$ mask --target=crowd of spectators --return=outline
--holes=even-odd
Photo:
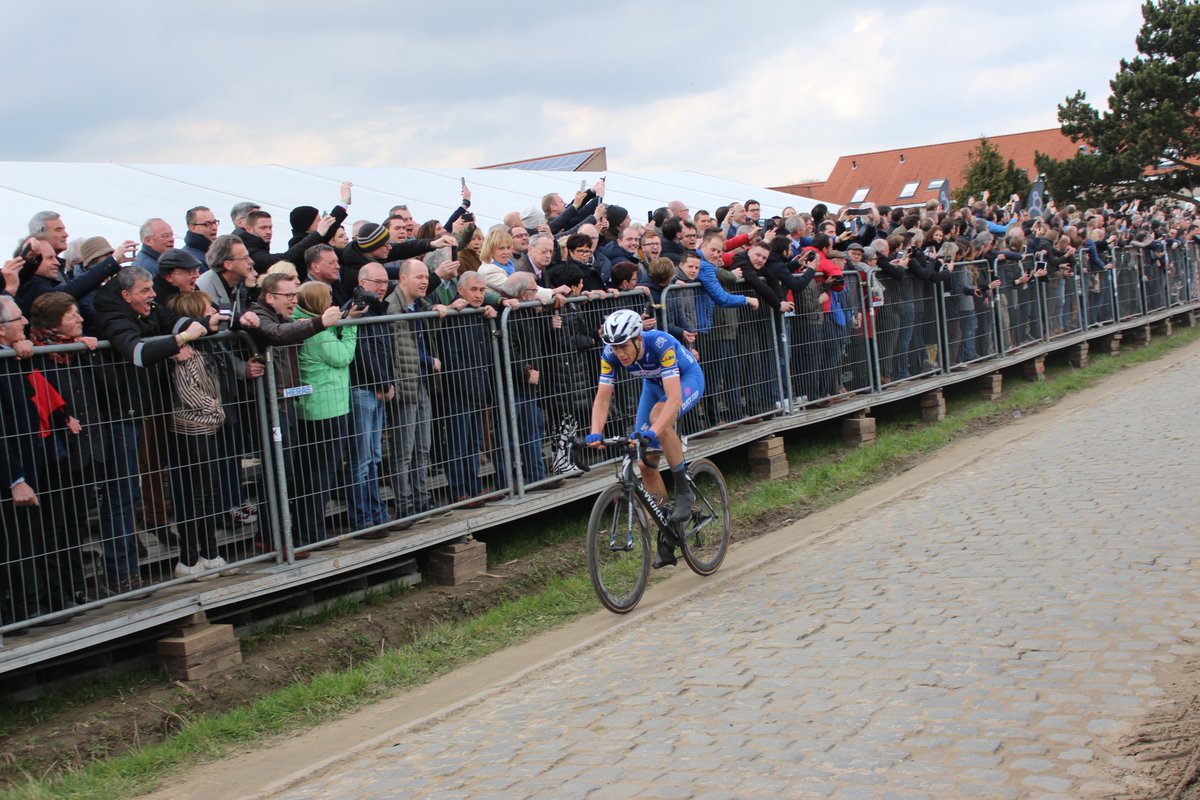
[[[568,467],[550,443],[568,439],[590,412],[601,312],[615,302],[640,309],[648,327],[660,321],[701,360],[709,382],[699,427],[730,425],[787,408],[771,362],[746,363],[748,351],[774,352],[774,330],[792,395],[811,405],[827,404],[866,382],[865,341],[875,336],[883,383],[906,379],[934,368],[937,337],[926,326],[943,306],[956,364],[987,354],[997,319],[1004,348],[1043,336],[1031,296],[1040,281],[1048,288],[1047,325],[1060,332],[1084,311],[1095,321],[1114,311],[1104,300],[1119,253],[1132,251],[1169,286],[1175,254],[1198,240],[1194,209],[1171,205],[1029,210],[983,197],[958,208],[815,207],[764,218],[755,199],[701,211],[674,200],[642,222],[606,199],[604,180],[566,200],[554,193],[486,230],[476,223],[467,186],[451,218],[417,223],[407,206],[394,206],[383,220],[348,223],[353,188],[347,182],[329,213],[304,205],[290,211],[287,247],[273,248],[273,218],[253,202],[233,205],[227,236],[211,208],[188,209],[182,243],[164,218],[144,222],[139,243],[70,238],[61,214],[40,212],[3,270],[0,326],[0,431],[4,436],[0,612],[4,623],[66,620],[69,611],[102,596],[145,597],[138,529],[151,527],[179,553],[173,576],[200,579],[234,571],[219,551],[218,529],[254,526],[263,508],[244,488],[244,459],[267,447],[252,398],[270,370],[296,559],[337,544],[328,527],[330,499],[344,501],[348,529],[380,540],[450,506],[475,508],[505,489],[517,462],[525,484],[553,488]],[[103,561],[90,576],[81,551],[93,519],[98,522]],[[502,368],[493,320],[506,310],[513,321]],[[253,546],[268,553],[276,544],[261,525]]]

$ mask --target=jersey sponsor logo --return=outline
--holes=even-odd
[[[676,356],[674,348],[670,348],[664,352],[661,358],[661,366],[665,368],[674,366],[676,363]]]
[[[613,366],[609,361],[602,359],[600,369],[601,375],[611,375],[613,372]]]

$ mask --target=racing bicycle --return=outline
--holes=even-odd
[[[627,613],[637,606],[646,588],[651,567],[652,552],[650,530],[657,529],[658,541],[670,547],[679,546],[689,567],[700,576],[711,575],[719,568],[727,552],[730,536],[730,519],[727,489],[722,473],[710,460],[700,459],[687,465],[687,477],[692,483],[695,498],[690,518],[678,524],[671,521],[673,502],[660,503],[643,485],[637,462],[645,462],[648,447],[641,437],[618,436],[602,439],[604,446],[625,446],[625,453],[617,469],[617,482],[604,490],[596,500],[589,519],[587,538],[589,576],[598,598],[607,609],[615,613]]]

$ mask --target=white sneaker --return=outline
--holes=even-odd
[[[189,566],[180,561],[174,569],[174,577],[181,578],[197,577],[208,571],[210,568],[204,559],[199,559],[195,565]],[[218,576],[214,574],[208,575],[196,579],[200,580],[209,580]]]
[[[201,559],[198,564],[206,570],[221,570],[220,575],[227,576],[237,574],[239,571],[238,567],[226,569],[227,563],[222,557],[218,556],[212,559]]]

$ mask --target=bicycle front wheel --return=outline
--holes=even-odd
[[[721,471],[708,459],[701,459],[688,466],[692,475],[695,498],[691,517],[682,524],[681,544],[684,558],[690,568],[696,573],[703,576],[710,575],[719,568],[727,552],[730,536],[730,517],[727,490]]]
[[[622,484],[614,484],[603,491],[593,507],[589,521],[587,539],[589,575],[598,598],[607,609],[615,613],[628,613],[638,604],[646,588],[650,567],[650,536],[637,502]]]

